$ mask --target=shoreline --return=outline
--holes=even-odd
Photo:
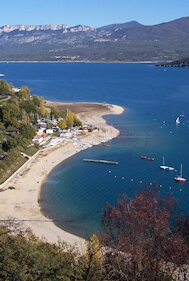
[[[97,61],[83,60],[74,61],[70,60],[60,61],[50,61],[52,60],[42,61],[38,60],[34,61],[27,60],[25,61],[0,61],[0,63],[123,63],[128,64],[132,63],[137,64],[137,63],[142,64],[142,63],[146,64],[151,63],[159,63],[163,62],[158,60],[152,61],[154,60],[134,61],[114,61],[116,60],[110,61],[112,60],[108,61],[98,60]],[[165,62],[172,62],[169,60],[167,61],[162,61]]]
[[[22,222],[21,226],[25,229],[30,228],[37,237],[42,238],[51,243],[56,243],[60,240],[64,241],[81,249],[84,247],[85,240],[77,236],[67,232],[60,228],[51,220],[46,217],[42,212],[40,204],[40,195],[41,189],[50,172],[58,165],[68,158],[80,152],[82,149],[71,143],[66,144],[61,144],[57,147],[53,148],[44,149],[37,153],[29,163],[25,165],[23,169],[9,181],[6,183],[6,187],[12,186],[16,189],[7,189],[1,193],[0,200],[0,219],[3,220],[13,219]],[[55,103],[59,106],[66,106],[76,107],[79,112],[77,113],[80,119],[84,123],[89,123],[98,126],[100,129],[88,134],[81,139],[91,142],[92,146],[102,143],[105,139],[105,135],[108,135],[110,139],[117,137],[120,132],[115,128],[107,124],[107,123],[103,116],[114,114],[121,114],[125,110],[120,106],[107,104],[89,103],[70,103],[52,102],[47,101],[47,103]]]

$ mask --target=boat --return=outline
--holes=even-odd
[[[152,161],[156,160],[155,159],[154,157],[148,157],[147,160]]]
[[[102,143],[103,147],[109,147],[111,145],[107,143],[103,143],[103,145]]]
[[[167,170],[168,168],[169,167],[165,165],[165,160],[163,156],[163,165],[162,165],[159,167],[163,170]]]
[[[163,165],[162,165],[159,167],[163,170],[167,170],[171,171],[175,170],[173,167],[165,165],[165,160],[163,156]]]
[[[6,76],[4,74],[0,74],[0,77]]]
[[[141,159],[147,159],[149,157],[145,156],[140,156]]]
[[[150,161],[154,161],[156,159],[154,157],[150,157],[142,155],[142,156],[139,157],[142,159],[149,160]]]
[[[168,166],[168,170],[170,171],[174,171],[176,169],[174,167]]]
[[[176,124],[180,124],[180,119],[181,118],[177,117],[176,122]]]
[[[184,183],[186,180],[187,179],[183,178],[182,173],[182,165],[181,163],[180,176],[177,176],[174,178],[176,182]]]

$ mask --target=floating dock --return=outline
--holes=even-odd
[[[107,164],[116,165],[119,163],[115,161],[102,160],[90,159],[83,159],[84,162],[90,162],[94,163]]]

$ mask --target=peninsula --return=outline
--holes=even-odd
[[[52,146],[52,140],[58,140],[56,136],[51,137],[44,142],[44,140],[39,144],[40,146],[38,151],[31,156],[27,156],[28,160],[1,185],[2,190],[0,200],[0,220],[6,220],[10,219],[18,221],[24,229],[30,228],[38,237],[43,237],[49,242],[58,242],[60,239],[73,245],[76,243],[79,247],[83,245],[84,240],[59,228],[50,220],[42,214],[40,206],[40,192],[43,184],[50,171],[58,164],[82,150],[101,143],[118,136],[119,131],[113,127],[107,124],[103,116],[111,114],[121,114],[124,109],[119,106],[107,104],[87,103],[57,103],[47,101],[44,108],[41,108],[41,110],[45,108],[56,108],[57,111],[66,109],[77,114],[77,118],[82,122],[84,129],[78,141],[76,134],[76,130],[74,129],[63,133],[62,140],[60,136],[58,141],[54,141]]]
[[[175,67],[188,68],[189,66],[189,58],[184,58],[182,59],[176,60],[169,62],[161,63],[156,66],[169,67]]]

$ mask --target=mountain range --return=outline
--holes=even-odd
[[[189,56],[189,17],[185,17],[165,23],[154,25],[143,25],[135,21],[118,24],[113,24],[97,28],[81,25],[70,27],[65,24],[33,25],[8,25],[0,27],[0,61],[16,60],[24,60],[59,61],[149,61],[164,61],[175,60],[180,58]]]

